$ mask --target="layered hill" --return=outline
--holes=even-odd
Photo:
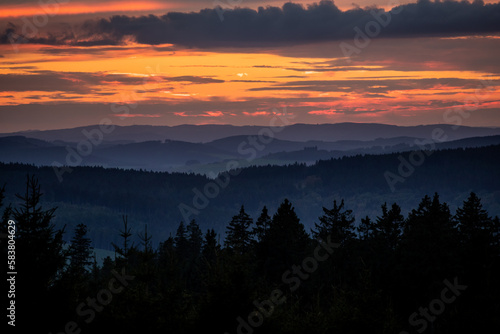
[[[500,215],[500,144],[476,148],[463,148],[421,152],[417,151],[372,155],[358,155],[320,161],[310,166],[301,163],[283,166],[258,166],[234,169],[214,179],[201,175],[180,173],[152,172],[94,167],[72,167],[60,183],[54,168],[14,163],[10,164],[0,163],[0,185],[6,184],[6,203],[12,203],[14,207],[20,204],[15,194],[24,194],[26,174],[34,174],[39,178],[44,195],[42,204],[45,208],[57,206],[55,222],[60,226],[72,227],[79,223],[86,223],[97,248],[108,248],[111,241],[117,241],[121,222],[121,215],[127,214],[135,232],[141,231],[146,223],[156,242],[165,240],[176,228],[180,221],[197,220],[203,229],[214,228],[223,235],[226,225],[238,211],[242,204],[255,220],[265,204],[272,215],[284,198],[288,198],[295,206],[298,216],[308,229],[312,227],[322,213],[322,206],[331,207],[333,200],[344,198],[347,206],[356,212],[357,221],[367,215],[373,218],[380,214],[380,203],[399,203],[405,213],[415,207],[424,195],[438,192],[442,200],[448,203],[453,211],[473,190],[481,197],[484,205],[490,214]]]

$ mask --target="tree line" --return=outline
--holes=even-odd
[[[179,223],[176,233],[154,247],[151,241],[152,236],[146,224],[137,244],[131,241],[132,233],[126,216],[122,217],[121,241],[113,244],[116,256],[106,258],[100,266],[92,255],[92,248],[85,221],[76,227],[68,244],[63,242],[64,229],[57,229],[52,222],[56,209],[41,207],[42,194],[38,180],[33,176],[28,176],[24,193],[17,195],[21,204],[15,208],[10,205],[3,209],[2,232],[6,231],[9,218],[16,222],[17,280],[16,285],[17,327],[45,333],[161,333],[192,333],[207,330],[216,333],[358,333],[362,332],[383,333],[473,333],[500,328],[500,290],[498,283],[500,276],[500,222],[498,217],[490,217],[473,191],[454,214],[437,194],[423,197],[417,207],[404,217],[398,204],[382,203],[378,217],[362,217],[359,222],[343,200],[335,200],[330,207],[324,207],[312,229],[307,231],[297,215],[291,202],[285,199],[273,213],[264,205],[259,216],[252,218],[242,205],[228,223],[224,235],[212,229],[202,231],[196,220]],[[0,208],[4,199],[5,187],[0,190]],[[2,250],[7,257],[7,244],[2,241]],[[438,303],[440,296],[451,303]]]
[[[231,175],[229,185],[220,191],[198,215],[183,217],[179,205],[183,204],[196,208],[193,202],[198,191],[204,193],[205,186],[214,180],[201,175],[174,173],[150,172],[85,166],[73,167],[72,173],[65,175],[63,183],[59,182],[51,166],[39,167],[22,164],[0,164],[0,186],[7,182],[6,196],[10,202],[17,203],[13,194],[23,192],[26,173],[38,175],[44,194],[44,202],[51,202],[50,206],[58,206],[57,215],[53,220],[57,227],[67,226],[72,229],[81,222],[85,223],[96,248],[109,248],[111,242],[118,242],[119,216],[127,213],[130,227],[137,233],[136,226],[147,224],[155,244],[168,238],[182,219],[187,225],[193,217],[203,230],[213,227],[218,234],[224,235],[226,224],[243,203],[247,212],[257,219],[263,206],[274,212],[286,197],[294,204],[296,211],[309,231],[324,206],[329,207],[335,199],[343,198],[356,213],[358,220],[367,215],[373,217],[378,216],[382,202],[398,203],[405,215],[417,204],[424,195],[436,192],[455,210],[473,189],[480,196],[491,215],[500,215],[500,178],[496,177],[500,164],[500,145],[486,147],[434,151],[403,183],[397,183],[396,191],[392,192],[384,176],[385,172],[398,173],[399,153],[379,155],[363,155],[320,161],[314,165],[295,164],[286,166],[263,166],[242,168],[238,175]],[[408,161],[407,152],[402,155]]]

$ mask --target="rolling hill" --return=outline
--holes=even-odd
[[[140,231],[147,222],[155,242],[164,240],[173,232],[181,220],[197,219],[203,229],[214,228],[223,235],[225,227],[242,204],[255,220],[265,204],[272,214],[285,197],[293,203],[300,218],[307,228],[313,227],[324,206],[329,207],[334,199],[345,198],[347,206],[356,212],[357,220],[367,215],[373,218],[380,214],[380,203],[399,203],[405,213],[416,205],[424,195],[438,192],[454,211],[472,190],[481,197],[485,208],[493,215],[500,215],[500,145],[475,148],[446,149],[424,153],[424,161],[409,172],[401,167],[404,161],[412,161],[411,152],[371,155],[360,155],[320,161],[310,166],[295,164],[284,166],[256,166],[233,170],[214,179],[194,174],[138,171],[97,167],[74,167],[60,183],[52,167],[37,167],[32,165],[0,163],[0,185],[6,184],[6,203],[20,204],[14,195],[25,191],[26,174],[34,174],[41,180],[44,207],[58,206],[54,222],[59,226],[73,227],[82,222],[86,223],[97,248],[109,248],[109,242],[118,240],[118,231],[121,227],[121,214],[128,214],[134,232]],[[391,189],[387,175],[400,178]]]
[[[212,175],[226,170],[228,161],[236,161],[239,166],[246,167],[254,165],[284,165],[299,162],[311,164],[319,160],[364,154],[382,154],[419,149],[417,143],[426,141],[425,139],[410,137],[379,138],[367,141],[355,140],[345,140],[333,142],[319,141],[310,141],[304,142],[265,138],[260,140],[258,136],[241,135],[228,137],[205,143],[196,143],[172,140],[135,142],[109,141],[94,146],[87,142],[76,143],[61,141],[50,142],[21,136],[0,137],[0,161],[26,163],[41,166],[53,165],[86,166],[101,166],[111,168],[126,168],[161,171],[191,172]],[[475,147],[500,144],[500,136],[468,138],[440,143],[433,143],[437,149]]]
[[[400,126],[372,123],[337,123],[335,124],[295,124],[284,127],[278,131],[274,131],[274,138],[282,140],[305,142],[310,141],[326,141],[330,142],[342,140],[356,140],[367,141],[379,138],[409,137],[420,138],[431,138],[434,130],[438,128],[448,135],[448,140],[454,140],[472,137],[500,135],[500,128],[456,126],[444,124],[413,126]],[[269,127],[263,126],[202,125],[156,126],[140,125],[132,126],[115,126],[112,131],[104,136],[103,141],[133,141],[137,142],[150,141],[164,141],[165,139],[198,143],[205,143],[224,138],[243,135],[258,135],[260,131],[268,132]],[[86,139],[82,132],[86,130],[99,129],[98,125],[68,129],[6,133],[0,134],[0,137],[13,136],[18,135],[48,141],[60,140],[75,143]]]

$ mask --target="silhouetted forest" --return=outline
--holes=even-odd
[[[16,222],[17,280],[16,284],[17,326],[26,333],[196,333],[207,331],[211,333],[469,333],[494,332],[500,330],[500,261],[500,220],[489,216],[475,193],[471,193],[454,213],[437,195],[423,197],[418,205],[405,217],[397,203],[382,203],[376,216],[356,217],[340,198],[318,212],[314,228],[306,230],[290,201],[285,198],[273,213],[263,205],[259,216],[251,217],[242,205],[226,224],[225,234],[218,234],[212,229],[202,230],[195,220],[179,223],[175,234],[153,247],[147,225],[139,235],[140,242],[134,244],[127,216],[123,216],[119,242],[112,244],[117,256],[105,260],[101,267],[91,256],[91,241],[84,221],[70,231],[56,228],[52,221],[56,209],[40,206],[41,189],[37,179],[31,175],[25,181],[25,191],[17,195],[21,205],[3,206],[2,231],[6,231],[9,218]],[[63,243],[63,233],[71,233],[71,243]],[[2,240],[3,253],[6,259],[7,245]],[[4,201],[4,188],[0,192],[0,202]]]
[[[401,157],[408,162],[410,153],[375,155],[363,155],[320,161],[313,165],[297,164],[286,166],[267,166],[243,168],[220,174],[217,180],[194,174],[169,173],[134,170],[107,169],[99,167],[72,167],[72,171],[64,173],[63,182],[59,182],[53,167],[38,167],[20,164],[0,164],[0,185],[7,183],[5,195],[9,202],[19,203],[14,194],[23,191],[26,174],[37,175],[44,193],[43,202],[59,208],[53,221],[59,229],[66,225],[72,229],[82,222],[88,225],[88,234],[97,248],[110,248],[111,241],[117,243],[121,215],[128,215],[130,227],[136,236],[147,223],[153,237],[152,241],[155,246],[175,232],[178,223],[182,220],[188,222],[194,218],[202,229],[214,228],[219,235],[224,233],[227,222],[243,203],[248,213],[256,218],[265,204],[274,213],[286,197],[293,202],[297,213],[308,230],[312,228],[322,207],[331,205],[334,199],[342,198],[360,216],[377,216],[382,202],[399,203],[405,216],[424,195],[438,192],[454,211],[473,190],[483,199],[483,204],[492,215],[500,215],[500,178],[494,176],[499,175],[500,161],[500,145],[488,147],[431,151],[425,153],[425,159],[410,175],[394,185],[395,191],[391,191],[385,176],[386,171],[397,175]],[[196,195],[194,189],[204,194],[207,186],[216,196],[205,196],[209,203],[197,209],[193,203]],[[185,217],[179,208],[182,204],[195,209]]]

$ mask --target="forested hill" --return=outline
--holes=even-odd
[[[203,230],[213,227],[220,234],[242,204],[255,220],[265,204],[273,213],[285,197],[294,204],[298,215],[307,230],[314,225],[324,206],[329,207],[334,199],[345,199],[346,206],[353,210],[357,221],[366,216],[375,217],[380,211],[381,202],[398,203],[405,213],[416,206],[423,196],[438,192],[442,200],[448,203],[452,211],[473,191],[481,197],[485,208],[492,216],[500,214],[500,145],[487,147],[423,152],[419,151],[384,155],[367,155],[320,161],[312,166],[301,165],[253,167],[233,170],[220,176],[215,181],[201,175],[151,172],[90,167],[72,167],[71,173],[65,173],[60,183],[52,167],[39,167],[17,164],[0,164],[0,185],[6,183],[6,202],[16,204],[15,193],[25,193],[26,174],[33,174],[39,178],[43,193],[42,202],[45,207],[57,206],[55,222],[59,226],[67,225],[70,230],[79,223],[86,223],[96,247],[109,248],[110,242],[118,238],[116,231],[121,227],[120,215],[127,214],[134,231],[140,231],[146,222],[154,237],[154,242],[164,240],[174,232],[180,221],[195,219]]]

